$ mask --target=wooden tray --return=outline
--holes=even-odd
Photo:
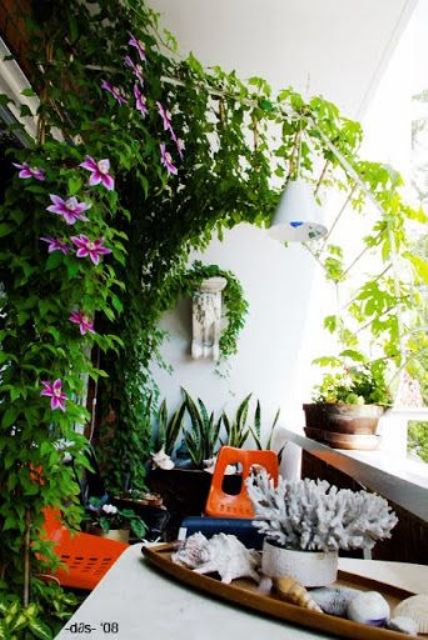
[[[342,618],[322,613],[314,612],[295,605],[284,602],[274,595],[264,595],[259,593],[254,582],[248,579],[235,580],[229,585],[224,584],[217,578],[210,576],[200,575],[187,568],[172,562],[171,555],[176,548],[178,543],[168,543],[155,546],[142,548],[142,552],[148,561],[172,577],[196,589],[207,593],[213,596],[285,621],[318,630],[324,633],[357,640],[404,640],[413,637],[402,633],[358,623]],[[361,590],[379,591],[386,598],[392,609],[402,600],[414,594],[414,593],[380,582],[345,572],[339,571],[337,585],[357,588]]]

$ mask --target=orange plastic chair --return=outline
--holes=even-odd
[[[250,474],[252,465],[258,465],[265,468],[276,484],[278,479],[278,457],[274,451],[264,450],[244,450],[224,445],[219,451],[207,501],[205,511],[207,515],[215,517],[240,518],[253,518],[255,514],[253,507],[246,490],[245,481]],[[233,495],[226,493],[223,488],[226,467],[238,463],[242,466],[242,482],[239,494]]]
[[[71,534],[67,528],[61,523],[59,511],[51,507],[44,509],[46,538],[54,542],[54,550],[62,564],[55,572],[54,576],[62,586],[86,590],[92,590],[129,545],[90,534],[82,533]]]

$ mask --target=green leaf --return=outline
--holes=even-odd
[[[82,180],[78,175],[74,175],[69,178],[67,182],[68,192],[69,196],[74,196],[78,193],[79,193],[82,188],[83,184]]]
[[[424,284],[428,284],[428,262],[419,256],[408,252],[406,252],[405,256],[412,264],[417,275]]]
[[[2,427],[6,429],[7,428],[13,425],[19,412],[20,411],[16,408],[17,407],[11,406],[5,412],[2,419]]]
[[[37,95],[33,88],[29,87],[27,87],[21,91],[21,95],[28,97],[36,97]]]
[[[259,400],[257,400],[256,411],[255,409],[254,426],[254,430],[258,437],[259,435],[260,437],[261,429],[261,408]]]
[[[43,622],[39,619],[33,619],[29,622],[29,626],[33,633],[34,633],[35,637],[41,640],[52,640],[52,632],[48,626]]]
[[[59,251],[55,251],[49,255],[46,261],[46,264],[45,268],[47,272],[48,271],[55,269],[62,263],[63,263],[63,254]]]
[[[23,117],[33,117],[33,114],[31,110],[28,106],[28,105],[23,104],[25,105],[21,105],[20,110],[20,116]]]
[[[350,349],[346,349],[340,353],[340,356],[346,358],[346,357],[351,359],[357,362],[364,362],[366,359],[364,355],[360,352],[355,350]]]
[[[4,236],[8,235],[13,232],[15,228],[13,225],[6,223],[0,223],[0,237],[4,237]]]

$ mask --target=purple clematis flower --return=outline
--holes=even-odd
[[[128,67],[132,69],[136,77],[139,81],[142,87],[144,84],[144,79],[143,72],[142,68],[140,64],[135,64],[134,62],[128,54],[124,58],[124,64]]]
[[[165,109],[161,103],[157,101],[156,104],[158,108],[159,114],[161,117],[163,121],[164,129],[165,131],[169,130],[172,131],[172,124],[171,115],[169,111]]]
[[[102,183],[107,190],[114,190],[114,178],[109,174],[110,168],[110,161],[107,159],[96,161],[90,156],[86,156],[85,161],[80,164],[79,166],[91,172],[91,175],[89,179],[89,184],[92,186]]]
[[[162,143],[160,146],[161,159],[161,163],[167,170],[169,174],[176,175],[178,171],[176,166],[173,163],[172,158],[170,153],[166,151],[166,145]]]
[[[62,383],[60,379],[56,379],[52,384],[50,381],[42,381],[44,388],[41,392],[40,396],[46,396],[51,398],[50,405],[52,410],[61,409],[59,410],[65,411],[65,403],[67,396],[62,390]]]
[[[80,332],[83,336],[88,332],[95,333],[93,320],[92,320],[82,312],[78,311],[73,311],[69,317],[70,322],[79,325]]]
[[[133,34],[129,32],[130,38],[128,42],[129,45],[136,48],[140,58],[142,62],[146,61],[146,53],[144,43],[140,40],[136,38]]]
[[[148,110],[145,97],[142,94],[137,84],[135,84],[134,87],[134,94],[136,101],[136,109],[140,111],[141,115],[144,117],[148,114]]]
[[[102,80],[101,87],[103,89],[111,94],[117,101],[120,105],[125,104],[129,101],[122,94],[120,89],[114,86],[109,82],[105,80]]]
[[[39,181],[45,181],[45,174],[43,170],[35,167],[30,167],[27,162],[22,163],[24,164],[13,163],[13,166],[20,170],[18,176],[19,178],[23,179],[34,178]]]
[[[91,204],[82,202],[78,202],[77,198],[73,196],[65,200],[58,196],[59,195],[50,194],[50,198],[53,204],[47,207],[47,211],[60,215],[64,217],[65,222],[69,225],[73,225],[78,220],[86,221],[89,219],[82,213],[91,207]]]
[[[111,253],[111,250],[103,246],[104,238],[102,237],[96,240],[92,241],[85,235],[81,235],[77,236],[72,236],[71,240],[77,248],[76,256],[79,258],[83,258],[89,256],[94,265],[98,265],[100,260],[100,256]]]
[[[69,251],[69,247],[67,243],[63,241],[56,238],[49,236],[44,237],[40,237],[40,241],[41,240],[48,243],[48,253],[59,251],[66,255],[67,255]]]

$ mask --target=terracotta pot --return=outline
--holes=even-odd
[[[306,427],[311,430],[306,435],[318,439],[316,430],[321,430],[329,432],[348,434],[374,435],[380,418],[384,412],[384,407],[377,405],[362,405],[338,403],[337,404],[323,403],[303,404],[306,421]]]
[[[337,551],[325,552],[294,550],[281,547],[265,539],[263,547],[262,560],[262,570],[263,574],[272,577],[292,576],[305,587],[321,587],[326,586],[335,582],[337,578],[338,564],[338,555]]]
[[[324,433],[324,438],[326,443],[333,448],[352,450],[373,450],[377,448],[380,439],[378,435],[360,434],[349,434],[326,431]]]
[[[376,431],[380,417],[384,414],[384,407],[376,405],[366,405],[344,404],[339,403],[337,404],[324,404],[323,409],[325,418],[323,428],[327,431],[338,433],[349,434],[374,435]]]
[[[318,403],[314,403],[310,404],[303,404],[303,408],[305,416],[306,427],[312,430],[322,430],[324,427],[324,404]]]

